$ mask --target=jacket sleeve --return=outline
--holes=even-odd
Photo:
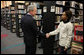
[[[59,33],[61,24],[59,24],[57,29],[51,32],[49,32],[49,35],[55,35]]]
[[[68,27],[67,36],[67,40],[68,40],[65,46],[65,48],[68,48],[71,42],[71,39],[73,34],[72,30],[73,32],[73,25],[69,25]]]

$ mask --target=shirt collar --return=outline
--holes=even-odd
[[[27,13],[27,14],[33,16],[29,13]]]
[[[34,18],[30,13],[26,13],[29,15],[33,17]]]

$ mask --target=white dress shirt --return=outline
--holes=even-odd
[[[72,37],[73,25],[71,22],[65,23],[62,22],[64,21],[60,22],[60,24],[59,24],[57,29],[49,33],[49,35],[55,35],[59,33],[60,33],[59,38],[59,45],[61,46],[65,46],[63,47],[68,48],[70,45],[71,39]]]

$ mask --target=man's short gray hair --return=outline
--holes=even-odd
[[[36,8],[36,6],[34,5],[29,5],[27,8],[27,12],[35,10],[33,9]]]

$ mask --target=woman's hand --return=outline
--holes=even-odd
[[[46,38],[49,38],[50,34],[49,36],[49,33],[46,33]]]

